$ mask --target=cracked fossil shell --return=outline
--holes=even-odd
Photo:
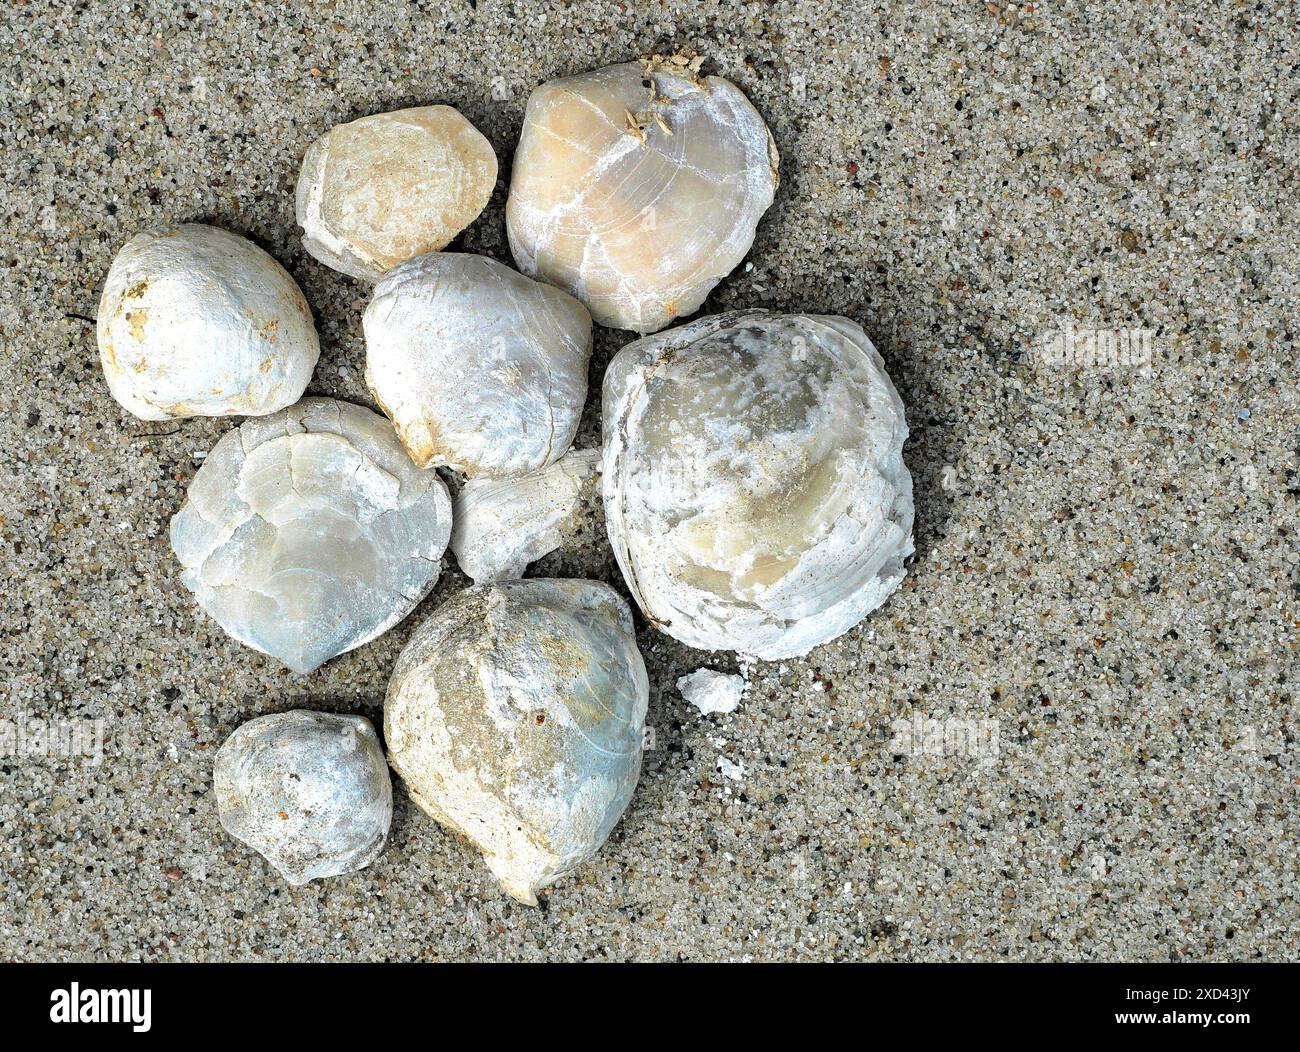
[[[218,750],[214,765],[214,789],[220,822],[229,834],[263,855],[290,885],[302,885],[311,880],[353,872],[369,865],[383,850],[392,817],[391,781],[382,750],[372,724],[362,717],[296,710],[257,718],[242,724]]]
[[[495,186],[498,165],[491,143],[453,107],[439,105],[413,108],[369,116],[336,127],[314,143],[305,156],[296,191],[296,218],[303,231],[303,246],[317,260],[348,275],[373,282],[391,268],[412,257],[439,250],[475,220],[487,204]]]
[[[566,289],[583,301],[598,324],[651,333],[698,308],[715,285],[739,263],[753,242],[757,223],[774,198],[779,157],[765,122],[739,88],[723,78],[699,76],[699,60],[657,58],[622,64],[543,84],[530,95],[514,164],[507,210],[507,231],[514,258],[523,272]]]
[[[846,318],[740,311],[703,319],[627,345],[611,362],[603,384],[604,496],[608,534],[628,587],[652,624],[697,649],[737,651],[767,659],[797,656],[845,632],[882,603],[904,576],[903,560],[912,552],[912,482],[900,451],[907,436],[903,406],[878,354],[860,327]]]
[[[138,234],[123,247],[110,266],[98,309],[97,336],[103,370],[113,397],[134,416],[153,421],[192,416],[261,415],[272,413],[297,401],[309,382],[320,352],[310,308],[292,278],[272,257],[250,241],[219,228],[198,224],[186,224]]]
[[[464,572],[478,584],[522,577],[527,566],[559,547],[582,527],[592,525],[592,504],[598,501],[599,450],[571,451],[555,463],[514,479],[476,479],[466,482],[456,497],[450,546]]]
[[[586,309],[570,295],[532,280],[484,256],[435,252],[400,265],[380,282],[363,318],[367,352],[366,381],[413,459],[419,466],[448,466],[471,475],[507,476],[524,474],[557,460],[569,448],[578,426],[585,398],[592,325]]]
[[[182,579],[202,608],[233,637],[302,673],[376,638],[407,615],[436,583],[450,532],[451,504],[445,486],[434,473],[420,471],[410,462],[385,419],[363,408],[325,398],[309,398],[274,416],[248,421],[219,440],[191,483],[186,502],[171,522],[171,544],[183,568]]]
[[[517,900],[535,906],[537,893],[595,855],[622,814],[638,781],[649,686],[626,604],[610,587],[593,581],[532,579],[471,588],[443,604],[415,633],[397,661],[385,702],[385,731],[391,763],[423,811],[473,842],[500,883]]]

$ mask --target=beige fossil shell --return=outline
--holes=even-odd
[[[183,568],[182,579],[202,608],[233,637],[302,673],[375,638],[404,618],[436,583],[451,524],[451,501],[438,475],[415,468],[385,419],[363,408],[329,399],[307,398],[279,414],[246,422],[217,442],[190,485],[186,502],[171,522],[171,544]]]
[[[739,263],[751,245],[759,219],[772,202],[777,182],[778,154],[765,123],[740,89],[724,78],[699,76],[699,62],[655,58],[639,63],[626,63],[543,84],[531,94],[515,159],[507,211],[508,238],[516,261],[523,272],[568,290],[585,303],[597,323],[647,334],[695,311],[715,285]]]
[[[366,867],[381,854],[391,824],[392,804],[391,780],[378,738],[371,723],[363,717],[296,710],[256,718],[241,725],[218,750],[214,764],[214,788],[219,818],[227,832],[263,855],[290,884],[301,885],[315,879],[353,872]]]
[[[517,900],[535,906],[537,892],[567,874],[598,851],[625,809],[638,780],[649,686],[626,604],[610,587],[593,581],[532,579],[471,588],[448,601],[417,629],[396,663],[385,703],[385,732],[391,765],[404,780],[415,802],[432,817],[471,840],[503,887]]]
[[[903,560],[912,552],[912,482],[901,453],[907,434],[903,406],[874,347],[859,326],[846,318],[744,311],[709,317],[630,344],[613,358],[603,388],[604,490],[607,530],[626,582],[649,620],[672,636],[698,649],[729,649],[767,659],[796,656],[846,631],[883,602],[904,576]]]
[[[490,142],[454,108],[438,104],[369,116],[333,128],[309,148],[302,166],[296,193],[296,213],[306,250],[319,261],[346,274],[374,282],[394,266],[410,258],[441,249],[475,220],[489,201],[497,178],[497,161]]]
[[[99,305],[97,331],[101,363],[114,399],[135,416],[154,421],[188,416],[265,415],[297,402],[309,382],[320,352],[310,309],[293,279],[273,258],[249,240],[221,229],[199,224],[186,224],[138,234],[121,249],[110,268]]]
[[[434,252],[399,265],[379,283],[363,318],[367,354],[365,379],[415,462],[421,466],[448,466],[472,475],[507,476],[523,474],[553,462],[567,451],[576,433],[585,399],[592,324],[586,309],[572,297],[480,255]]]
[[[478,584],[522,577],[526,566],[559,547],[580,528],[593,526],[595,504],[599,503],[599,450],[571,451],[561,459],[529,474],[509,479],[473,479],[466,482],[455,499],[451,547],[463,571]]]

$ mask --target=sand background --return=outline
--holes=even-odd
[[[0,756],[0,957],[7,959],[903,959],[1296,959],[1297,951],[1296,621],[1300,588],[1297,380],[1297,8],[1292,4],[708,3],[62,3],[33,0],[0,8],[0,498],[0,719],[103,720],[103,759]],[[918,548],[903,589],[855,631],[799,660],[755,666],[739,712],[701,718],[675,691],[676,677],[699,666],[735,669],[733,657],[692,652],[641,624],[654,740],[633,805],[601,854],[532,910],[500,893],[475,853],[417,811],[399,789],[389,850],[366,872],[293,890],[219,828],[209,784],[214,750],[242,720],[295,706],[380,715],[386,677],[412,626],[465,583],[449,554],[440,587],[404,625],[303,680],[229,639],[191,603],[165,537],[189,481],[230,421],[138,422],[108,396],[90,323],[111,257],[138,230],[168,221],[208,221],[252,237],[291,270],[315,310],[323,347],[312,392],[366,404],[360,315],[369,290],[306,256],[293,219],[293,190],[304,149],[331,125],[372,112],[435,101],[458,106],[494,143],[503,175],[487,212],[453,246],[508,261],[503,218],[511,157],[529,90],[543,80],[689,44],[742,87],[769,122],[782,156],[782,185],[748,259],[705,304],[842,313],[861,322],[881,349],[908,408]],[[1036,352],[1059,329],[1150,331],[1150,366],[1062,368]],[[547,558],[532,573],[621,580],[600,537]],[[906,748],[894,721],[986,732],[981,750]],[[628,333],[600,330],[581,445],[595,440],[599,376]]]

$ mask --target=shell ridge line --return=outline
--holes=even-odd
[[[640,582],[629,531],[623,530],[620,535],[628,566],[629,585],[644,616],[655,627],[671,625],[671,621],[659,619],[650,609]],[[617,455],[629,448],[628,424],[634,407],[644,394],[648,403],[647,388],[655,370],[663,361],[662,355],[643,377],[627,404],[627,411],[619,414],[622,418],[618,425],[618,433],[622,437],[613,459],[617,461]],[[609,477],[616,478],[616,495],[618,499],[618,513],[621,520],[626,521],[627,513],[626,479],[619,477],[627,473],[611,471]]]

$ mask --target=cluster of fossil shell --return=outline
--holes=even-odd
[[[522,577],[529,565],[574,537],[604,526],[628,591],[650,626],[694,647],[772,659],[798,655],[850,629],[898,587],[911,546],[912,484],[900,452],[907,434],[902,403],[864,330],[847,318],[742,310],[665,328],[693,311],[747,253],[778,185],[778,154],[764,120],[734,83],[701,73],[701,59],[684,54],[627,63],[543,84],[529,98],[511,179],[505,223],[518,271],[483,256],[441,251],[484,210],[496,187],[497,161],[490,142],[452,107],[429,106],[370,116],[332,129],[306,151],[295,200],[305,250],[327,266],[376,286],[363,316],[367,382],[383,415],[329,398],[303,397],[320,352],[310,309],[288,273],[249,240],[193,223],[140,234],[119,251],[105,283],[97,325],[102,364],[113,397],[138,418],[245,415],[207,456],[170,528],[182,583],[230,636],[302,674],[381,635],[411,613],[436,584],[448,545],[474,585],[436,608],[412,634],[392,673],[384,709],[387,764],[371,723],[361,717],[294,711],[252,719],[217,754],[213,781],[221,823],[293,883],[360,870],[381,854],[392,814],[390,764],[421,809],[477,846],[505,891],[525,903],[599,850],[627,806],[639,776],[649,687],[629,605],[605,583]],[[572,450],[586,398],[593,321],[641,334],[614,357],[603,378],[601,449]],[[704,713],[734,710],[744,689],[740,680],[704,670],[681,680],[682,693]],[[463,474],[454,503],[439,472]]]

